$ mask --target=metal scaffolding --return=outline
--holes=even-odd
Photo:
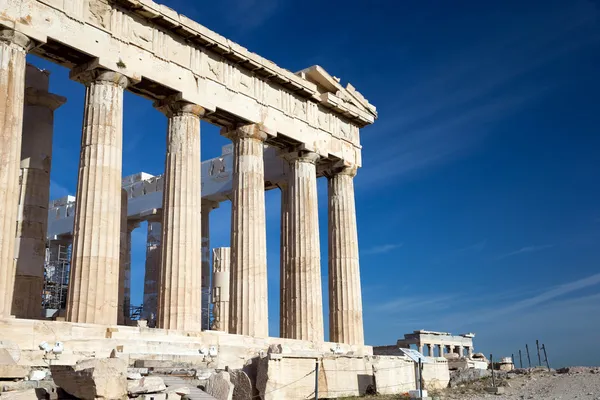
[[[47,310],[58,310],[66,308],[67,291],[69,278],[71,253],[71,245],[60,244],[55,241],[49,240],[46,252],[46,260],[44,268],[44,279],[45,277],[43,296],[43,308]]]

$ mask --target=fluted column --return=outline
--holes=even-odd
[[[329,249],[328,253],[329,261],[329,303],[330,341],[358,345],[364,344],[363,320],[357,228],[353,178],[356,174],[356,168],[346,168],[334,171],[328,176],[328,201]]]
[[[212,291],[213,313],[213,317],[211,329],[214,330],[228,332],[229,324],[229,310],[230,292],[229,288],[230,282],[230,248],[215,248],[213,251],[213,286]]]
[[[445,352],[445,345],[441,344],[439,346],[439,356],[442,357],[444,356]]]
[[[206,330],[210,329],[210,305],[211,301],[210,294],[211,283],[210,278],[210,216],[210,212],[219,206],[218,202],[206,201],[202,201],[201,214],[202,212],[201,222],[202,244],[202,302],[202,330]]]
[[[420,344],[418,346],[418,352],[422,354],[423,354],[423,346],[424,345]]]
[[[15,255],[15,238],[20,190],[19,181],[24,102],[26,62],[26,54],[32,45],[31,40],[20,33],[0,27],[0,317],[11,315],[16,270]]]
[[[23,133],[21,152],[21,173],[16,242],[16,273],[12,309],[12,313],[18,318],[40,318],[42,314],[42,294],[44,283],[44,267],[46,252],[46,238],[50,184],[54,111],[67,100],[63,97],[48,93],[50,72],[36,69],[33,65],[27,65]]]
[[[148,321],[148,326],[152,327],[156,327],[156,321],[158,298],[159,283],[161,260],[161,241],[162,237],[161,228],[161,219],[148,219],[147,228],[146,256],[145,265],[144,287],[143,308],[142,317]]]
[[[157,324],[158,328],[191,331],[201,331],[201,170],[200,147],[200,119],[206,111],[200,106],[181,101],[168,101],[157,105],[168,116],[167,151],[165,165],[165,184],[163,193],[162,248]]]
[[[279,185],[281,193],[281,208],[280,231],[280,337],[284,338],[288,338],[290,296],[289,287],[290,283],[288,242],[289,238],[288,232],[289,228],[289,190],[287,182]]]
[[[316,163],[319,157],[316,153],[308,152],[296,152],[288,155],[290,163],[289,193],[288,248],[290,278],[289,285],[289,314],[288,337],[301,340],[324,341],[322,293],[321,280],[320,249],[316,171]]]
[[[434,347],[436,347],[432,344],[428,344],[428,353],[429,357],[434,357]]]
[[[225,133],[233,141],[233,173],[232,196],[231,239],[230,311],[229,328],[230,333],[261,337],[268,337],[267,274],[264,175],[263,147],[267,136],[258,125],[246,125]]]
[[[86,85],[86,91],[76,203],[74,227],[73,232],[74,239],[72,261],[67,304],[67,321],[104,324],[117,324],[119,277],[121,201],[123,92],[129,80],[121,74],[100,69],[88,70],[76,68],[71,73],[72,78]]]

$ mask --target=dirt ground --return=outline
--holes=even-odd
[[[505,393],[501,395],[489,394],[485,392],[485,387],[491,386],[491,379],[486,378],[454,388],[450,388],[434,392],[429,394],[430,398],[442,400],[472,400],[489,399],[502,400],[506,399],[565,400],[575,399],[580,400],[600,400],[600,368],[571,367],[568,372],[558,373],[554,371],[538,370],[523,374],[511,373],[504,378],[498,379],[498,385],[504,387]],[[407,398],[400,395],[394,396],[368,396],[361,399],[382,400],[398,400]]]

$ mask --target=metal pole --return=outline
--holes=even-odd
[[[319,372],[319,361],[320,360],[316,359],[315,370],[315,400],[318,400],[318,390]]]
[[[549,361],[548,361],[545,345],[546,344],[542,344],[542,348],[544,352],[546,365],[547,365],[548,371],[550,371]]]
[[[523,368],[522,357],[522,353],[520,349],[519,350],[519,356],[520,362],[520,366],[521,370]]]
[[[528,346],[526,343],[526,348],[527,356],[528,360],[529,368],[531,368],[531,363],[530,356],[528,348]]]
[[[494,367],[493,356],[494,355],[490,354],[490,358],[492,373],[492,387],[496,387],[495,380],[495,372]]]
[[[538,366],[541,366],[541,362],[540,351],[539,342],[536,338],[536,343],[538,359]]]

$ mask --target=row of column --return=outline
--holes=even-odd
[[[73,249],[67,305],[67,321],[113,325],[127,303],[118,282],[126,281],[128,245],[131,230],[123,219],[121,190],[123,117],[123,94],[130,82],[129,78],[117,72],[84,65],[71,70],[71,78],[84,84],[86,89],[73,235]],[[202,328],[201,299],[202,288],[207,286],[208,254],[201,254],[200,238],[208,238],[208,223],[202,224],[201,178],[200,160],[200,121],[205,112],[204,108],[173,97],[154,104],[168,118],[167,141],[160,244],[160,267],[156,279],[157,327],[198,332]],[[229,322],[229,333],[268,337],[267,273],[263,147],[267,136],[260,125],[240,125],[224,134],[233,141],[234,164],[232,198]],[[306,151],[295,151],[284,155],[289,164],[289,178],[282,190],[282,337],[318,341],[324,340],[316,175],[317,154]],[[25,57],[32,44],[26,36],[7,29],[0,31],[0,175],[0,316],[10,316],[16,268],[13,254],[20,191],[19,180],[24,98]],[[353,180],[356,169],[342,168],[329,173],[329,243],[330,341],[363,344],[363,332]],[[49,184],[49,153],[46,167],[42,166],[46,197]]]
[[[418,351],[423,354],[424,349],[425,345],[428,349],[428,354],[431,358],[434,356],[435,348],[439,348],[439,353],[438,353],[441,358],[444,354],[448,353],[452,354],[453,353],[459,354],[462,358],[464,355],[464,351],[466,347],[468,356],[470,358],[473,354],[473,346],[462,346],[439,344],[422,344],[418,346]]]

